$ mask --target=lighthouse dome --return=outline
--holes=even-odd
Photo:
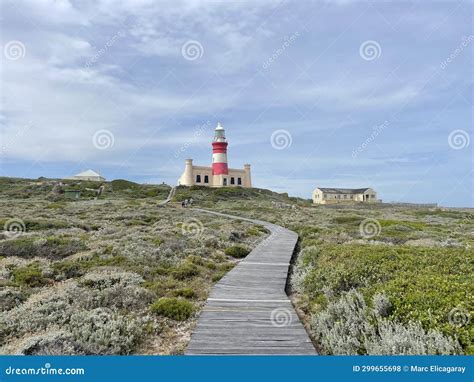
[[[219,121],[215,130],[224,130],[223,126],[220,124],[220,123]]]

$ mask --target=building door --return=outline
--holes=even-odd
[[[227,178],[223,178],[223,185],[226,186],[227,186]]]

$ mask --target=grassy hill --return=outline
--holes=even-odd
[[[21,234],[12,237],[6,230],[0,236],[0,353],[126,354],[131,353],[175,354],[183,351],[196,318],[213,284],[239,261],[233,254],[244,255],[266,236],[264,228],[241,221],[234,221],[181,208],[179,201],[193,197],[195,206],[274,222],[298,232],[300,240],[292,271],[289,288],[292,299],[320,352],[324,354],[372,354],[473,353],[473,327],[474,211],[469,209],[420,208],[392,205],[313,206],[310,201],[263,189],[178,187],[173,202],[165,207],[157,206],[168,195],[169,186],[142,185],[122,180],[107,182],[104,195],[95,201],[85,188],[98,188],[95,182],[65,182],[63,189],[81,189],[84,193],[79,201],[66,200],[62,193],[53,193],[57,180],[43,179],[35,180],[0,178],[0,225],[19,223]]]
[[[108,182],[86,181],[41,178],[37,179],[29,179],[0,177],[0,198],[31,199],[46,199],[52,201],[66,201],[65,195],[65,191],[72,190],[76,190],[81,192],[81,199],[90,199],[95,197],[94,190],[98,189],[102,184],[105,187],[101,199],[120,198],[142,198],[153,197],[165,199],[170,190],[170,186],[166,185],[154,185],[138,184],[130,181],[119,179]]]

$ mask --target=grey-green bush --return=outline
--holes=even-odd
[[[461,354],[461,348],[457,340],[446,336],[436,330],[425,331],[420,324],[412,322],[405,326],[400,323],[392,321],[383,317],[387,315],[391,305],[387,297],[383,295],[374,296],[374,310],[369,310],[362,294],[354,289],[341,295],[337,300],[329,301],[326,309],[318,314],[313,315],[311,322],[311,330],[321,346],[323,354],[348,355],[364,354],[381,355],[446,354]]]

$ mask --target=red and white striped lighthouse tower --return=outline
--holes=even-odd
[[[227,150],[227,146],[228,144],[225,137],[225,131],[219,122],[215,130],[215,134],[214,139],[212,143],[213,150],[212,161],[212,175],[228,175]]]

